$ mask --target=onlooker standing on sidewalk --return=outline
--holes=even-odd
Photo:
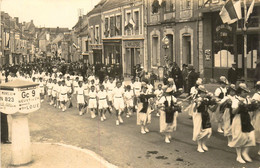
[[[236,67],[236,63],[232,63],[232,67],[228,70],[228,80],[231,84],[235,84],[235,86],[238,78],[238,73]]]
[[[190,93],[190,89],[194,86],[195,86],[196,82],[198,78],[198,75],[195,71],[193,67],[193,65],[189,64],[188,67],[188,77],[187,80],[188,78],[187,83],[188,88],[187,86],[188,92],[189,93]]]
[[[183,64],[182,69],[182,76],[183,80],[184,92],[187,93],[188,93],[187,85],[188,75],[188,71],[187,64]]]
[[[182,73],[177,63],[175,62],[173,63],[172,72],[171,70],[172,77],[174,80],[175,84],[177,88],[177,90],[183,87],[183,84]]]

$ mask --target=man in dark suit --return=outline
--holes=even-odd
[[[12,143],[9,141],[8,127],[7,114],[5,114],[1,112],[1,143],[8,144]]]
[[[236,67],[236,63],[232,63],[232,67],[228,70],[228,81],[232,84],[236,84],[238,77],[238,73]]]
[[[188,67],[188,79],[187,81],[188,87],[187,87],[189,95],[190,93],[190,89],[194,86],[195,86],[197,80],[199,76],[198,75],[195,71],[193,67],[193,65],[189,64]]]

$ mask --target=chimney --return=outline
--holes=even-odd
[[[19,24],[19,18],[18,17],[14,17],[16,24]]]

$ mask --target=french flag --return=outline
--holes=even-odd
[[[232,2],[234,1],[232,0],[227,0],[229,1],[225,3],[225,4],[221,10],[219,14],[223,22],[224,23],[231,24],[237,21],[242,18],[241,9],[241,4],[240,0]]]

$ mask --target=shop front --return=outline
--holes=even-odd
[[[224,24],[219,16],[219,12],[212,12],[208,13],[203,13],[203,31],[204,29],[203,36],[204,52],[205,64],[205,77],[217,79],[223,75],[227,76],[229,67],[230,69],[233,63],[235,63],[239,71],[239,76],[242,77],[244,76],[244,70],[245,64],[244,57],[244,33],[241,27],[243,24],[243,20],[230,25]],[[259,21],[253,23],[249,22],[247,30],[247,56],[246,54],[247,62],[247,72],[248,78],[254,78],[254,72],[256,65],[255,63],[258,58],[260,51],[260,39],[259,30],[260,26]],[[256,17],[259,20],[260,16],[258,16],[253,12],[251,17],[249,20]]]
[[[111,66],[119,66],[121,73],[122,71],[122,41],[120,40],[105,40],[103,41],[104,51],[104,57],[102,58],[102,62],[104,65]]]

